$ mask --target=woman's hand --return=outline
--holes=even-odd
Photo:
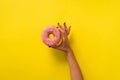
[[[73,52],[68,42],[68,36],[70,32],[70,27],[67,27],[65,22],[63,25],[63,26],[58,23],[58,29],[60,30],[61,34],[62,43],[58,46],[50,46],[56,49],[62,50],[62,51],[66,52],[67,56],[68,64],[69,62],[71,76],[71,80],[83,80],[82,74],[80,70],[80,68],[76,60]]]
[[[60,30],[61,34],[62,43],[61,44],[57,46],[58,45],[54,46],[50,46],[56,49],[62,50],[63,51],[67,53],[68,52],[71,50],[70,46],[68,42],[68,34],[69,36],[71,26],[67,27],[65,21],[62,27],[62,25],[58,23],[57,29],[58,28]]]

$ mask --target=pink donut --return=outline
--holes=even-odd
[[[42,39],[45,44],[49,46],[53,46],[58,44],[56,43],[59,43],[60,39],[60,32],[56,27],[52,26],[49,26],[45,28],[42,33]],[[49,35],[52,34],[55,36],[53,38],[49,38]]]

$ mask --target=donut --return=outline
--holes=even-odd
[[[45,28],[42,33],[42,39],[45,44],[49,46],[54,46],[58,44],[60,40],[60,31],[54,26],[49,26]],[[52,38],[49,37],[50,34],[53,34],[54,37]]]

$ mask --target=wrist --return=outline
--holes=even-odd
[[[65,52],[68,53],[72,52],[72,49],[69,47],[68,47]]]
[[[73,55],[73,52],[71,48],[68,48],[66,51],[67,56]]]

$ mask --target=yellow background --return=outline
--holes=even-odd
[[[43,28],[49,25],[56,25],[57,22],[63,23],[65,21],[69,25],[71,25],[71,33],[69,37],[70,43],[75,53],[75,55],[80,66],[83,74],[84,80],[120,80],[120,0],[0,0],[0,80],[70,80],[69,67],[64,53],[60,51],[49,48],[45,45],[43,43],[41,39],[41,35]]]

